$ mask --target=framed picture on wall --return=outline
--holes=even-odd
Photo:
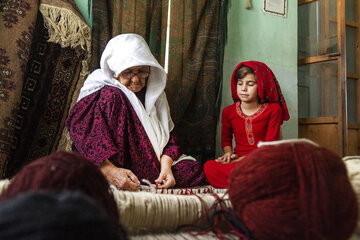
[[[286,17],[287,9],[287,0],[264,0],[264,12],[271,13],[269,14],[274,14],[279,16]]]

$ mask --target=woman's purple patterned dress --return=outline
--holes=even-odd
[[[94,163],[95,165],[100,166],[102,162],[108,159],[117,166],[129,169],[140,179],[146,179],[152,182],[157,179],[160,173],[160,163],[157,157],[149,139],[142,125],[131,104],[124,93],[115,87],[105,86],[100,90],[80,100],[72,109],[69,116],[66,121],[66,125],[68,129],[75,149]],[[198,185],[202,183],[204,179],[204,175],[201,166],[198,162],[190,160],[184,160],[171,167],[176,181],[176,187],[189,187]],[[175,160],[182,154],[180,148],[176,143],[175,137],[171,134],[170,139],[166,147],[164,148],[163,153]]]

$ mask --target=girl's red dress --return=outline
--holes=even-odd
[[[234,71],[231,82],[231,87],[234,104],[226,107],[222,113],[221,143],[223,148],[226,146],[232,146],[233,136],[235,140],[235,145],[234,152],[240,157],[245,156],[257,147],[258,141],[274,141],[280,139],[280,128],[284,120],[288,120],[289,116],[285,101],[281,93],[280,87],[272,71],[264,64],[260,62],[251,61],[240,63]],[[258,95],[260,99],[261,107],[257,112],[250,116],[243,113],[240,106],[241,103],[236,90],[237,79],[235,77],[235,73],[243,64],[254,69],[258,85]],[[238,162],[233,162],[228,164],[210,160],[205,163],[204,168],[204,172],[208,181],[212,186],[220,188],[228,188],[228,179],[233,168]]]

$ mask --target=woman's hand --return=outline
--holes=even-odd
[[[109,183],[114,185],[115,186],[120,190],[125,190],[134,191],[140,189],[140,182],[136,176],[136,175],[132,173],[132,171],[123,168],[119,168],[115,166],[108,160],[107,160],[103,162],[103,163],[100,167],[100,169],[106,178]]]
[[[161,170],[159,176],[155,181],[156,185],[156,187],[161,188],[169,188],[175,186],[176,182],[172,172],[171,168],[173,161],[169,156],[165,155],[163,155],[160,160],[161,168]]]

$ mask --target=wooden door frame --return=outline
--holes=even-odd
[[[347,79],[346,64],[346,39],[345,4],[345,0],[337,0],[337,40],[338,52],[332,53],[316,56],[308,57],[298,60],[298,66],[314,63],[327,62],[333,60],[337,60],[338,66],[338,82],[337,86],[338,90],[338,94],[337,117],[326,117],[304,118],[299,118],[299,125],[326,124],[337,124],[337,134],[338,139],[340,139],[337,151],[338,152],[345,156],[347,155],[348,130],[347,115],[347,87],[346,83]],[[321,1],[323,0],[298,0],[298,6],[302,5]]]
[[[355,48],[356,52],[356,63],[355,65],[356,71],[355,73],[349,72],[347,72],[347,79],[354,79],[356,82],[356,113],[357,111],[356,118],[356,123],[352,123],[348,124],[348,129],[355,130],[357,133],[357,155],[359,155],[360,151],[360,79],[359,81],[360,73],[360,51],[359,47],[360,31],[360,21],[359,17],[360,11],[360,5],[359,0],[355,0],[355,7],[354,5],[355,11],[355,21],[345,19],[346,23],[346,27],[350,27],[355,28],[356,32],[356,40],[355,44],[356,44]],[[350,140],[350,133],[349,135],[349,142]]]
[[[338,127],[342,130],[338,131],[339,139],[342,138],[340,142],[341,147],[343,156],[347,156],[348,148],[347,150],[348,142],[348,132],[347,109],[347,80],[346,57],[346,30],[345,7],[345,0],[337,0],[337,16],[338,22],[337,26],[338,30],[338,52],[340,53],[339,57],[338,66],[338,97],[340,96],[338,103]]]

